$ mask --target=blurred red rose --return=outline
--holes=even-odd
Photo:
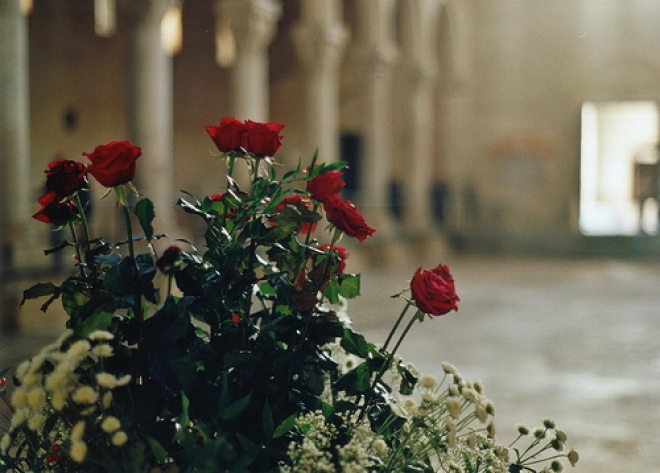
[[[280,212],[286,208],[286,206],[290,206],[296,208],[299,206],[304,206],[307,210],[311,210],[311,204],[309,198],[301,194],[294,194],[281,200],[279,204],[277,205],[276,210]],[[316,228],[316,222],[311,223],[309,222],[301,222],[300,225],[301,228],[300,231],[302,234],[306,234],[310,232],[314,232]]]
[[[460,300],[455,291],[454,280],[448,267],[444,265],[440,265],[432,270],[422,270],[422,267],[418,268],[411,282],[411,287],[412,297],[420,311],[431,315],[438,316],[445,314],[453,310],[458,310],[457,302]]]
[[[349,255],[345,247],[334,245],[332,249],[333,256],[337,258],[337,266],[334,274],[343,274],[346,264],[346,260]],[[325,243],[317,248],[320,250],[325,251],[330,249],[330,244]],[[314,266],[316,266],[317,255],[315,253],[312,257]]]
[[[247,132],[243,138],[244,148],[248,151],[259,157],[273,157],[282,145],[281,140],[283,137],[278,134],[285,126],[274,122],[264,123],[248,121],[246,124]]]
[[[59,160],[49,163],[48,168],[45,172],[47,176],[46,183],[47,190],[53,192],[62,197],[70,195],[84,187],[87,183],[84,173],[86,167],[83,163],[65,159],[61,157]]]
[[[78,217],[77,207],[72,198],[64,198],[58,195],[54,192],[49,192],[38,199],[41,209],[32,217],[42,222],[60,226],[74,220]]]
[[[238,120],[234,117],[228,117],[220,120],[219,126],[205,126],[206,130],[217,147],[222,152],[238,151],[241,146],[244,146],[244,136],[248,129],[246,124],[242,121]]]
[[[113,187],[130,182],[135,178],[137,158],[141,156],[141,148],[134,146],[128,141],[113,141],[105,145],[101,145],[96,147],[93,153],[82,153],[92,161],[92,164],[88,165],[85,172],[91,174],[102,185],[106,187]]]
[[[158,260],[156,264],[157,268],[161,271],[164,271],[172,267],[178,260],[181,254],[182,250],[177,246],[171,246],[165,250],[162,255]]]
[[[351,237],[356,237],[361,243],[368,237],[374,234],[375,229],[369,226],[362,215],[359,212],[358,208],[350,201],[343,201],[339,195],[336,194],[328,198],[325,204],[327,219],[337,228],[342,231],[347,235]]]
[[[318,175],[306,182],[306,189],[312,196],[316,200],[320,202],[325,203],[331,196],[336,195],[344,188],[345,184],[342,178],[342,173],[339,171],[330,171]]]

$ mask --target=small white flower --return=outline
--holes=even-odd
[[[577,452],[573,449],[571,449],[568,454],[567,457],[571,465],[571,466],[575,466],[579,459],[579,456]]]
[[[112,392],[108,391],[103,395],[102,400],[102,404],[104,409],[109,409],[111,405],[113,399],[113,395]]]
[[[123,376],[117,380],[117,386],[124,386],[130,383],[131,379],[132,379],[131,375],[125,375]]]
[[[40,387],[35,387],[28,392],[27,397],[27,402],[30,408],[34,411],[42,411],[46,404],[46,392]]]
[[[31,417],[28,422],[28,428],[33,431],[37,431],[41,429],[45,423],[45,419],[44,415],[40,414],[36,414]]]
[[[28,416],[28,410],[25,408],[20,408],[22,409],[17,409],[14,413],[11,420],[11,424],[13,428],[15,428],[23,424],[26,420]]]
[[[456,448],[457,444],[456,432],[450,431],[447,436],[447,446],[450,448]]]
[[[25,361],[24,361],[20,364],[19,365],[16,370],[16,377],[20,380],[22,380],[27,373],[31,365],[30,361],[29,360]]]
[[[475,407],[475,413],[477,418],[481,423],[485,423],[488,417],[488,415],[484,407],[478,404]]]
[[[102,421],[101,426],[102,430],[107,433],[112,433],[120,429],[121,425],[120,420],[113,416],[108,416]]]
[[[113,334],[107,331],[102,330],[98,330],[90,334],[88,338],[93,341],[109,341],[114,339],[115,338]]]
[[[25,389],[18,387],[13,393],[11,398],[11,402],[15,409],[19,409],[27,406],[27,395]]]
[[[51,404],[56,411],[62,411],[66,403],[66,393],[61,390],[52,393],[51,398]]]
[[[99,395],[92,387],[88,386],[81,386],[74,391],[71,397],[73,401],[79,404],[91,404],[95,403],[98,399]]]
[[[39,373],[29,373],[24,376],[22,383],[22,387],[26,390],[28,390],[40,383],[42,379],[42,375]]]
[[[74,441],[78,441],[82,440],[84,434],[85,428],[85,422],[83,421],[78,421],[74,426],[71,431],[71,439]]]
[[[458,398],[451,397],[446,400],[446,405],[450,415],[452,418],[457,419],[460,415],[462,408],[462,404]]]
[[[457,374],[457,371],[455,367],[451,364],[447,362],[442,362],[441,366],[443,370],[446,374],[455,375]]]
[[[92,353],[96,356],[100,358],[108,358],[112,356],[113,356],[113,349],[110,345],[103,343],[105,344],[100,344],[96,346],[92,349]]]
[[[388,447],[386,443],[383,439],[376,439],[373,443],[372,445],[379,457],[384,457],[388,450]]]
[[[96,378],[98,385],[104,388],[109,389],[114,389],[117,385],[117,378],[113,375],[109,373],[104,372],[96,374]]]
[[[491,421],[487,426],[487,432],[489,437],[493,439],[495,439],[496,435],[496,430],[495,425],[493,421]]]
[[[435,376],[431,375],[423,375],[419,380],[419,385],[424,388],[433,388],[437,386],[438,382],[437,378]]]
[[[89,352],[91,348],[91,344],[86,340],[79,340],[71,345],[71,346],[67,352],[68,356],[74,359],[81,359],[86,356]]]
[[[423,392],[421,397],[422,401],[429,404],[434,402],[435,400],[435,396],[432,394],[427,392]]]
[[[118,446],[118,447],[122,446],[127,442],[128,438],[127,434],[123,431],[117,431],[112,437],[111,441],[114,446]]]
[[[556,426],[555,422],[553,420],[549,419],[544,419],[543,422],[544,427],[548,429],[554,429]]]
[[[71,445],[69,454],[72,459],[77,463],[82,463],[86,457],[87,451],[87,445],[82,441],[78,440],[74,440]]]
[[[56,370],[49,374],[46,378],[45,386],[48,391],[52,393],[53,392],[60,390],[64,388],[66,384],[66,377],[60,370]]]
[[[7,433],[5,433],[0,440],[0,451],[5,452],[10,448],[12,441],[11,436]]]

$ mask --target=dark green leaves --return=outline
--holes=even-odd
[[[140,225],[143,230],[147,240],[151,240],[154,233],[152,225],[152,221],[154,220],[155,216],[154,206],[151,200],[145,198],[137,202],[135,208],[135,214],[138,218]]]

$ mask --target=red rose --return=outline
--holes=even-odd
[[[332,196],[337,194],[344,188],[345,184],[342,178],[342,173],[339,171],[331,171],[317,175],[306,183],[306,189],[312,196],[317,201],[324,203]]]
[[[228,117],[220,120],[219,126],[206,126],[205,128],[217,147],[222,152],[238,151],[241,146],[244,146],[244,136],[248,129],[245,123],[233,117]]]
[[[283,137],[278,134],[285,126],[274,122],[263,123],[248,121],[246,124],[247,132],[244,136],[243,146],[249,152],[259,157],[273,157],[282,145],[281,140]]]
[[[92,161],[92,164],[88,165],[85,172],[94,176],[99,183],[106,187],[114,187],[131,181],[134,179],[136,171],[136,159],[141,156],[141,148],[131,145],[129,141],[113,141],[105,145],[101,145],[96,147],[93,153],[82,153]]]
[[[457,302],[460,300],[455,291],[454,280],[447,266],[441,265],[431,270],[422,270],[422,267],[418,268],[411,282],[411,287],[412,297],[420,311],[428,314],[437,316],[445,314],[453,310],[458,310]]]
[[[325,204],[327,219],[337,228],[342,231],[347,235],[351,237],[356,237],[360,242],[364,242],[367,237],[373,235],[375,229],[369,226],[362,215],[359,212],[358,208],[350,201],[343,201],[339,195],[335,194],[329,198]]]
[[[54,192],[50,192],[37,199],[41,207],[40,211],[34,214],[33,218],[43,222],[60,226],[74,220],[78,217],[77,207],[71,198],[64,198],[58,195]]]
[[[345,247],[336,245],[332,247],[333,257],[337,259],[337,266],[334,272],[336,274],[341,274],[345,271],[346,262],[345,262],[349,255]],[[324,244],[317,249],[325,251],[330,249],[330,244]],[[315,266],[316,266],[317,255],[315,254],[311,257]]]
[[[304,206],[307,210],[311,209],[310,201],[307,197],[301,194],[294,194],[285,198],[280,201],[276,208],[277,211],[282,211],[288,206],[296,208],[299,206]],[[314,232],[316,228],[316,222],[311,223],[309,222],[300,222],[300,229],[301,233],[306,234],[310,232]]]
[[[162,255],[157,261],[156,265],[159,270],[164,271],[172,267],[178,260],[181,254],[182,250],[177,246],[171,246],[165,250]]]
[[[59,160],[49,163],[48,168],[45,172],[47,176],[46,185],[47,190],[53,192],[62,197],[70,195],[84,187],[87,182],[84,173],[86,167],[83,163],[61,158]]]
[[[209,200],[211,200],[213,202],[217,202],[222,201],[223,197],[224,197],[224,193],[216,193],[218,194],[213,194],[209,195]]]

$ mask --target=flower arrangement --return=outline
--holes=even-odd
[[[45,193],[33,218],[71,231],[71,240],[45,252],[76,251],[76,273],[59,284],[39,283],[24,292],[24,300],[46,297],[42,311],[59,299],[69,317],[62,337],[16,368],[11,392],[6,389],[8,369],[1,373],[1,395],[11,414],[0,442],[0,464],[8,471],[129,471],[434,472],[507,472],[562,471],[562,458],[575,465],[577,452],[565,452],[566,436],[548,419],[535,431],[519,425],[517,442],[508,446],[497,443],[493,418],[496,412],[481,383],[466,381],[453,366],[444,362],[442,379],[420,373],[396,354],[414,324],[458,310],[459,298],[448,266],[416,270],[409,287],[396,296],[404,306],[384,343],[375,345],[353,329],[346,313],[347,301],[360,294],[360,275],[346,273],[347,250],[338,244],[344,235],[363,242],[375,233],[355,205],[341,197],[343,163],[318,163],[316,154],[307,168],[299,167],[280,176],[273,157],[281,147],[283,125],[226,118],[206,129],[227,164],[227,190],[198,199],[188,193],[177,205],[205,223],[205,250],[201,255],[191,244],[173,245],[157,255],[154,242],[165,236],[155,233],[153,202],[140,196],[132,183],[142,150],[127,141],[109,143],[84,154],[92,164],[61,159],[48,165]],[[114,243],[90,235],[81,194],[87,191],[89,175],[115,195],[125,221],[127,239]],[[236,165],[249,167],[250,184],[242,189],[232,177]],[[322,244],[315,235],[325,216],[330,242]],[[525,448],[516,446],[522,439],[529,439]]]

